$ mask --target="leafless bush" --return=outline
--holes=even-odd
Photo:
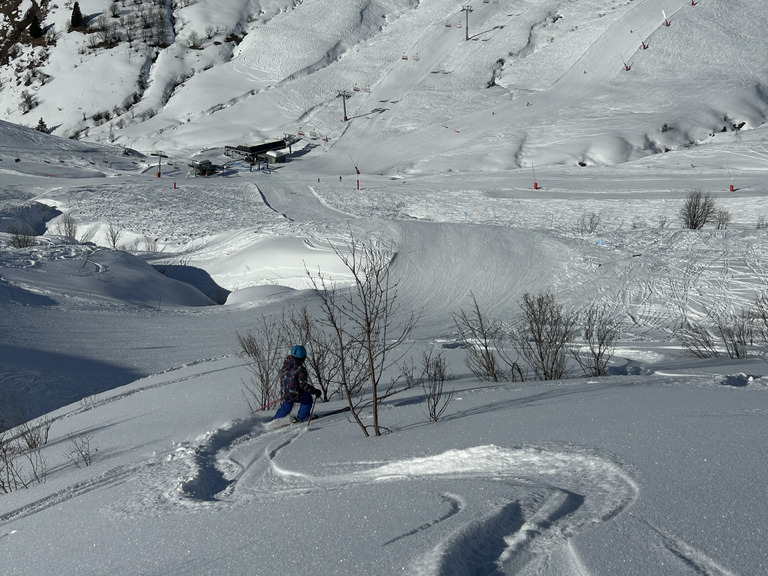
[[[768,292],[762,292],[756,296],[754,301],[751,306],[750,313],[753,325],[753,333],[762,349],[762,358],[768,361]]]
[[[243,393],[247,403],[252,412],[275,401],[280,397],[279,370],[279,362],[283,345],[282,339],[280,335],[280,323],[273,317],[262,316],[257,323],[253,332],[249,332],[245,335],[237,334],[238,342],[240,346],[241,354],[245,359],[247,367],[251,374],[251,381],[244,384],[245,389]]]
[[[747,349],[752,337],[752,320],[749,309],[743,309],[739,312],[735,312],[730,310],[711,310],[708,315],[713,321],[727,352],[728,356],[733,359],[742,359],[747,358]]]
[[[590,234],[594,233],[597,229],[599,225],[600,221],[600,214],[595,212],[591,212],[590,214],[585,214],[581,216],[579,223],[579,230],[581,234]]]
[[[338,291],[320,270],[315,273],[307,271],[314,290],[320,299],[322,314],[321,322],[327,327],[334,342],[332,348],[344,392],[351,410],[351,415],[367,437],[371,427],[375,436],[381,435],[383,430],[379,418],[379,407],[384,400],[408,388],[394,381],[385,385],[383,378],[386,370],[398,365],[410,347],[404,346],[418,319],[418,314],[414,312],[402,314],[398,298],[397,283],[392,282],[389,272],[391,249],[373,242],[361,242],[352,237],[343,250],[335,247],[336,254],[351,274],[353,281],[352,289]],[[367,425],[361,418],[362,411],[369,407],[372,411],[372,425]]]
[[[21,94],[19,105],[19,110],[24,114],[28,113],[38,105],[38,100],[36,96],[25,89]]]
[[[580,315],[582,335],[586,343],[586,348],[581,346],[575,346],[571,349],[572,355],[586,376],[604,376],[607,372],[607,365],[614,352],[619,335],[621,322],[614,308],[607,305],[594,302]]]
[[[189,48],[196,49],[200,49],[202,46],[202,39],[200,35],[196,30],[192,30],[189,34],[187,38],[187,44]]]
[[[26,223],[17,223],[9,227],[7,231],[11,234],[10,245],[15,248],[27,248],[36,245],[36,240],[34,232]]]
[[[111,222],[108,226],[106,233],[108,243],[111,248],[116,249],[118,248],[118,242],[121,235],[123,231],[123,228]]]
[[[70,213],[65,213],[59,220],[56,226],[56,230],[58,234],[75,240],[77,237],[78,226],[76,221]]]
[[[575,326],[578,319],[578,313],[567,311],[559,304],[550,292],[533,295],[525,294],[520,305],[524,315],[523,323],[513,332],[513,343],[520,356],[524,359],[538,380],[562,379],[566,374],[568,346],[573,340]]]
[[[93,459],[93,454],[96,450],[92,449],[91,444],[92,436],[85,434],[74,435],[70,433],[68,439],[70,443],[70,447],[66,453],[67,458],[78,468],[91,466]]]
[[[424,351],[422,359],[423,377],[422,385],[425,395],[426,413],[429,419],[434,422],[438,421],[452,400],[453,391],[447,393],[444,389],[445,380],[448,378],[448,372],[446,359],[440,354],[435,355],[433,350]]]
[[[0,429],[0,493],[6,494],[22,488],[26,488],[35,483],[44,483],[47,477],[47,462],[42,452],[43,447],[47,444],[50,428],[52,423],[50,419],[45,418],[37,422],[22,421],[9,430]],[[3,415],[3,421],[16,421],[20,418],[26,418],[20,411],[10,416]]]
[[[718,230],[726,230],[728,225],[731,223],[732,219],[731,213],[726,209],[718,209],[715,215],[716,226]]]
[[[675,336],[681,344],[698,358],[702,358],[719,357],[714,337],[706,327],[698,323],[693,323],[687,320],[683,320],[675,331]]]
[[[474,294],[470,291],[470,296],[472,300],[472,308],[468,311],[461,309],[454,319],[460,338],[467,352],[465,363],[471,372],[480,380],[494,382],[523,380],[523,376],[517,361],[512,361],[508,355],[504,353],[507,342],[507,335],[502,323],[497,320],[487,318],[482,312]]]
[[[680,210],[679,216],[685,228],[696,230],[703,228],[706,224],[714,218],[717,210],[714,200],[709,193],[703,195],[702,191],[697,189],[689,192]]]

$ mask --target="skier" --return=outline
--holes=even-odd
[[[321,396],[321,391],[311,386],[308,380],[308,373],[304,363],[306,356],[306,349],[300,345],[296,345],[291,349],[291,353],[286,358],[280,371],[280,379],[283,396],[283,401],[272,421],[288,416],[292,410],[295,402],[299,400],[300,406],[295,421],[299,422],[308,420],[313,403],[313,394],[315,398]]]

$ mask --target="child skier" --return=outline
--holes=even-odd
[[[286,358],[280,371],[280,380],[283,396],[282,404],[274,416],[273,421],[288,416],[297,400],[300,404],[296,421],[305,421],[309,418],[313,403],[313,394],[316,398],[321,395],[321,391],[309,385],[307,368],[303,365],[306,358],[306,350],[302,345],[297,345],[292,348],[290,355]]]

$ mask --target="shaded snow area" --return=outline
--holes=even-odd
[[[22,436],[21,422],[46,423],[47,440],[31,459],[17,459],[28,488],[12,484],[0,459],[0,561],[3,576],[101,574],[475,576],[756,575],[768,573],[766,488],[768,365],[758,332],[744,345],[745,359],[731,359],[720,337],[714,340],[715,356],[697,358],[680,343],[681,326],[737,317],[768,289],[768,13],[760,0],[477,1],[470,12],[448,0],[199,0],[153,3],[160,26],[141,27],[146,3],[116,2],[118,41],[101,44],[83,30],[67,31],[71,5],[47,5],[43,24],[59,31],[56,46],[22,45],[0,74],[0,456]],[[253,377],[240,352],[238,336],[301,308],[320,320],[321,303],[310,282],[319,273],[341,293],[355,280],[343,262],[352,239],[382,248],[397,295],[396,322],[415,312],[419,323],[393,355],[420,362],[426,350],[445,358],[450,402],[438,422],[431,422],[421,386],[385,399],[378,414],[384,435],[366,438],[347,412],[273,430],[271,408],[252,413],[244,394]],[[605,377],[587,378],[570,358],[565,379],[538,382],[524,365],[525,382],[481,382],[469,369],[455,318],[476,302],[489,320],[520,323],[522,298],[549,292],[569,311],[600,302],[620,321],[620,334]],[[262,166],[226,154],[226,147],[296,136],[284,163]],[[693,190],[712,195],[722,219],[697,231],[682,228],[679,209]],[[82,0],[79,7],[94,22],[107,7],[101,2]],[[347,402],[337,396],[316,406],[317,415],[343,408]],[[200,160],[218,166],[215,175],[194,177]],[[36,98],[30,112],[19,105],[25,90]],[[403,372],[392,367],[383,379],[403,382]],[[51,134],[33,130],[42,116]],[[374,425],[372,412],[361,411],[363,424]]]

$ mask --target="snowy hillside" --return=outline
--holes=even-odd
[[[765,48],[768,14],[759,0],[477,0],[469,11],[448,0],[182,0],[79,2],[85,23],[70,30],[73,5],[12,1],[0,11],[5,38],[19,35],[0,74],[0,558],[4,575],[81,574],[518,575],[767,574],[765,487],[768,348],[753,306],[768,289],[768,53]],[[445,358],[451,400],[438,422],[429,422],[425,391],[419,386],[385,400],[378,415],[386,434],[371,439],[344,413],[277,430],[267,429],[273,410],[252,413],[245,399],[252,375],[239,353],[238,336],[305,307],[314,320],[323,315],[309,278],[318,271],[343,294],[354,278],[336,253],[348,254],[350,238],[385,247],[399,305],[398,322],[417,312],[418,322],[400,351],[418,363],[428,350]],[[523,297],[550,292],[567,311],[599,303],[619,321],[619,336],[605,376],[588,378],[570,358],[564,379],[542,381],[522,362],[525,381],[483,382],[468,367],[456,320],[475,300],[488,319],[520,327]],[[265,168],[225,155],[225,148],[289,135],[299,137],[284,162]],[[700,230],[683,228],[679,210],[696,190],[710,196],[718,210]],[[699,359],[680,340],[691,326],[706,327],[713,342]],[[38,9],[44,36],[33,40],[17,23]],[[48,435],[37,448],[12,454],[30,434],[23,421]],[[218,165],[215,176],[194,177],[196,160]],[[347,404],[336,396],[315,406],[319,415]],[[718,320],[750,332],[718,332]],[[393,367],[384,378],[403,383],[403,372]]]

